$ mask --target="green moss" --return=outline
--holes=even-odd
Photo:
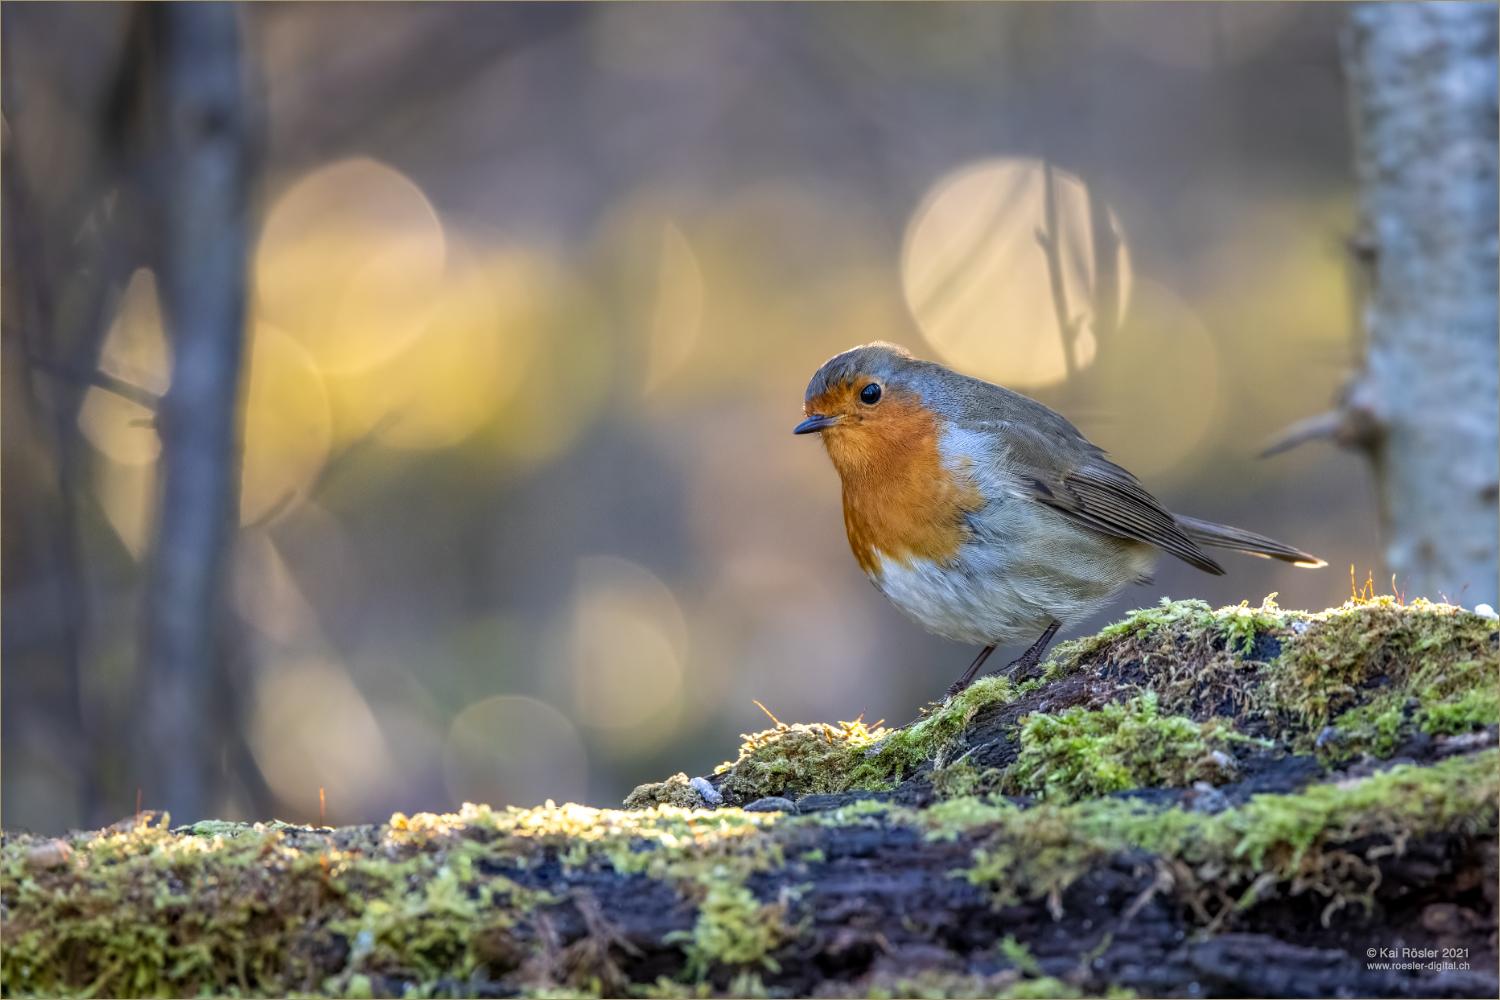
[[[1436,735],[1461,733],[1500,722],[1500,654],[1490,644],[1492,622],[1457,608],[1418,601],[1403,607],[1387,597],[1349,604],[1308,618],[1306,630],[1289,638],[1282,655],[1264,669],[1263,701],[1294,729],[1290,743],[1300,751],[1315,748],[1335,762],[1365,753],[1385,758],[1420,732]]]
[[[1214,610],[1200,600],[1171,601],[1164,598],[1158,607],[1134,610],[1123,621],[1106,627],[1096,635],[1060,645],[1046,665],[1046,679],[1052,681],[1087,668],[1110,667],[1132,671],[1139,681],[1119,682],[1122,687],[1155,692],[1162,712],[1199,718],[1240,713],[1254,707],[1253,689],[1259,664],[1249,659],[1258,636],[1284,632],[1300,615],[1277,608],[1271,594],[1256,608],[1246,603]]]
[[[1225,742],[1236,738],[1228,724],[1202,723],[1217,715],[1266,721],[1296,752],[1312,752],[1335,709],[1340,733],[1320,747],[1325,757],[1390,752],[1418,728],[1437,734],[1493,722],[1500,710],[1493,692],[1500,688],[1500,658],[1488,644],[1490,622],[1457,609],[1418,601],[1403,607],[1391,599],[1356,601],[1317,615],[1280,609],[1271,598],[1214,610],[1200,600],[1170,601],[1136,611],[1093,636],[1059,644],[1037,677],[1017,684],[1004,677],[984,678],[913,725],[897,730],[869,730],[859,723],[782,726],[746,736],[738,758],[719,767],[729,800],[745,802],[765,796],[890,789],[926,765],[940,796],[954,797],[1003,787],[1066,797],[1096,795],[1138,786],[1225,779]],[[1155,710],[1106,708],[1101,715],[1037,716],[1023,739],[1032,744],[1025,759],[1007,775],[984,774],[945,759],[982,708],[1009,703],[1081,670],[1113,668],[1121,694],[1155,697]],[[1268,664],[1250,659],[1259,638],[1268,634],[1280,641],[1283,651]],[[1404,706],[1416,697],[1416,713]]]
[[[1032,679],[1016,684],[1009,677],[991,676],[983,678],[914,724],[890,734],[865,753],[850,775],[851,788],[875,788],[892,786],[927,761],[941,763],[946,752],[982,709],[995,704],[1008,704],[1042,685],[1042,679]]]
[[[255,824],[225,821],[205,820],[196,823],[186,831],[197,837],[210,837],[218,836],[231,837],[246,833],[254,832]],[[270,824],[270,828],[275,828],[277,824]]]
[[[1100,651],[1120,647],[1126,643],[1141,643],[1161,634],[1209,633],[1210,637],[1224,640],[1230,651],[1242,656],[1248,655],[1258,635],[1284,628],[1298,613],[1282,611],[1274,602],[1272,594],[1265,598],[1260,607],[1251,607],[1247,602],[1214,610],[1205,602],[1193,599],[1174,601],[1164,597],[1158,606],[1130,611],[1121,621],[1107,626],[1095,635],[1059,644],[1048,658],[1049,677],[1061,676],[1092,660]]]
[[[1006,677],[985,677],[911,726],[896,730],[868,729],[860,723],[784,725],[746,736],[737,760],[720,765],[716,772],[725,776],[720,790],[744,803],[768,795],[799,795],[864,790],[880,791],[892,788],[921,765],[940,757],[983,707],[997,703],[1008,703],[1042,684],[1037,678],[1015,685]]]
[[[730,810],[707,812],[666,807],[629,812],[550,804],[532,811],[467,805],[458,815],[395,815],[386,827],[318,831],[286,826],[242,825],[208,836],[205,823],[175,834],[162,824],[77,836],[68,863],[41,869],[27,860],[38,840],[9,834],[0,855],[0,890],[7,916],[1,927],[4,990],[11,995],[85,996],[358,994],[378,975],[409,983],[417,996],[440,978],[460,977],[499,960],[491,943],[540,904],[557,900],[485,871],[526,865],[541,852],[555,848],[571,865],[610,866],[673,881],[689,896],[703,895],[714,902],[699,948],[705,956],[721,945],[730,957],[754,950],[758,932],[732,920],[733,886],[717,889],[717,871],[732,870],[739,886],[750,872],[781,864],[781,846],[768,836],[778,817]],[[598,967],[580,965],[576,980],[556,985],[559,990],[598,994]],[[512,970],[530,954],[523,947],[502,963]]]
[[[1434,705],[1475,687],[1500,683],[1500,655],[1490,646],[1491,621],[1458,608],[1418,600],[1404,607],[1393,598],[1378,598],[1372,601],[1353,601],[1317,615],[1304,616],[1305,630],[1288,637],[1281,655],[1264,669],[1262,701],[1298,727],[1301,744],[1309,746],[1329,720],[1378,696],[1382,689],[1403,690]]]
[[[1493,689],[1475,688],[1454,697],[1422,703],[1417,713],[1417,721],[1420,729],[1429,734],[1457,734],[1500,723],[1500,693]]]
[[[1415,723],[1420,730],[1429,734],[1456,734],[1500,723],[1500,653],[1489,651],[1489,655],[1471,659],[1429,658],[1406,685],[1416,699]]]
[[[1164,597],[1157,607],[1132,610],[1123,621],[1106,626],[1092,639],[1096,645],[1102,645],[1111,641],[1127,637],[1142,639],[1161,629],[1169,629],[1181,626],[1193,626],[1202,627],[1211,621],[1213,613],[1209,605],[1199,600],[1172,601]]]
[[[748,871],[744,865],[722,864],[698,875],[703,891],[693,932],[672,932],[663,941],[685,941],[689,976],[702,980],[716,963],[734,966],[756,965],[779,972],[779,966],[769,953],[789,935],[785,920],[787,905],[783,902],[761,904],[743,883]]]
[[[1401,765],[1357,781],[1313,786],[1295,795],[1259,795],[1243,806],[1212,815],[1150,807],[1120,799],[1091,800],[1063,806],[1046,804],[1023,810],[1003,800],[955,800],[932,806],[923,817],[930,838],[949,838],[987,828],[991,833],[973,855],[974,866],[960,873],[974,883],[992,886],[998,902],[1046,896],[1055,903],[1063,890],[1100,858],[1130,847],[1181,860],[1196,878],[1222,886],[1250,886],[1263,874],[1274,882],[1297,881],[1293,893],[1316,888],[1339,906],[1361,897],[1372,888],[1373,870],[1366,865],[1349,866],[1342,845],[1378,836],[1400,850],[1411,840],[1437,832],[1486,835],[1500,827],[1500,752],[1490,750],[1424,767]]]
[[[911,978],[902,978],[873,984],[865,996],[885,1000],[895,997],[928,1000],[958,1000],[962,998],[995,998],[1001,1000],[1016,998],[1076,998],[1084,995],[1079,989],[1053,977],[1027,978],[1012,969],[992,976],[968,975],[928,971]]]
[[[967,758],[961,758],[952,764],[935,769],[929,776],[935,796],[940,799],[947,799],[992,793],[1003,790],[1007,770],[995,767],[976,769]]]
[[[342,865],[341,852],[321,855],[291,848],[284,833],[256,826],[232,838],[175,836],[162,824],[75,838],[71,863],[51,871],[32,871],[26,863],[26,839],[8,842],[0,860],[0,885],[9,911],[3,929],[3,978],[8,992],[45,995],[126,996],[210,992],[234,985],[248,992],[253,984],[273,982],[285,990],[315,988],[318,971],[299,959],[280,930],[287,913],[317,911],[326,892],[337,893],[323,864]],[[314,939],[326,939],[326,930],[315,924],[303,930]],[[264,902],[274,894],[277,906]]]
[[[1408,697],[1404,688],[1386,692],[1366,704],[1346,711],[1333,722],[1333,733],[1322,734],[1317,748],[1325,759],[1335,763],[1367,752],[1381,758],[1388,757],[1404,740],[1412,728],[1412,710],[1417,703]]]
[[[752,734],[746,734],[737,759],[718,766],[716,773],[725,775],[719,790],[732,801],[749,802],[765,796],[842,792],[852,787],[851,776],[868,748],[888,735],[889,731],[878,728],[871,730],[857,721],[838,725],[785,725]]]
[[[1020,732],[1021,753],[1007,775],[1007,784],[1020,791],[1038,794],[1050,801],[1070,801],[1145,786],[1184,786],[1200,780],[1216,784],[1235,778],[1237,770],[1230,743],[1239,737],[1227,721],[1216,718],[1202,724],[1181,716],[1160,716],[1153,691],[1121,703],[1110,704],[1097,711],[1074,706],[1059,715],[1035,714],[1023,720]]]

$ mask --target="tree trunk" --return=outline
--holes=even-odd
[[[205,815],[208,784],[205,765],[219,760],[218,748],[211,742],[214,678],[221,659],[218,638],[227,554],[237,520],[240,445],[237,424],[246,307],[247,217],[251,146],[245,105],[238,6],[228,4],[168,4],[156,9],[161,40],[166,138],[161,206],[166,242],[163,264],[163,308],[174,356],[172,382],[158,410],[163,484],[154,552],[145,601],[137,748],[140,774],[148,801],[185,818]]]
[[[1340,439],[1367,447],[1376,473],[1388,565],[1407,596],[1443,597],[1467,605],[1500,603],[1500,512],[1500,305],[1497,301],[1497,211],[1497,5],[1493,3],[1359,3],[1351,13],[1345,55],[1355,130],[1355,164],[1360,190],[1361,230],[1354,249],[1367,266],[1371,289],[1364,310],[1367,345],[1366,369],[1347,390]]]

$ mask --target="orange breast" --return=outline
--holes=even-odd
[[[909,565],[913,559],[950,562],[971,534],[963,516],[984,506],[984,496],[967,476],[954,474],[943,466],[938,448],[939,425],[933,414],[921,407],[916,394],[888,392],[880,406],[863,411],[842,405],[843,400],[814,400],[809,412],[846,412],[845,422],[822,433],[825,446],[842,479],[845,523],[850,545],[861,568],[873,576],[880,572],[880,555]]]

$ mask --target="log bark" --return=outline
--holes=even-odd
[[[53,840],[7,831],[0,846],[0,960],[7,991],[25,995],[162,995],[823,997],[1098,996],[1127,987],[1144,996],[1496,996],[1496,888],[1500,874],[1495,685],[1500,679],[1500,638],[1491,619],[1445,606],[1401,606],[1384,597],[1312,615],[1266,607],[1211,610],[1197,601],[1144,610],[1093,638],[1060,645],[1041,682],[983,681],[915,726],[893,732],[820,725],[779,726],[751,738],[734,766],[691,781],[680,775],[632,794],[659,804],[616,811],[550,803],[527,811],[466,805],[458,815],[395,816],[386,824],[338,829],[206,822],[175,828],[159,814]],[[1024,784],[1038,761],[1100,779],[1123,766],[1136,782]],[[1239,734],[1212,754],[1180,746],[1226,725]],[[903,760],[889,781],[855,784],[862,767]],[[1085,723],[1120,722],[1120,705],[1134,705],[1132,723],[1103,739]],[[1161,766],[1176,754],[1190,773]],[[1089,759],[1106,743],[1113,760]]]
[[[1389,569],[1408,596],[1441,597],[1470,606],[1500,603],[1500,298],[1500,237],[1497,233],[1500,139],[1497,135],[1497,4],[1491,3],[1402,2],[1357,4],[1351,11],[1345,55],[1355,133],[1354,159],[1360,194],[1361,229],[1352,246],[1366,266],[1370,288],[1363,315],[1367,338],[1365,371],[1349,385],[1335,437],[1367,448],[1375,471]]]

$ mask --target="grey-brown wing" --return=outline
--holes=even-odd
[[[1224,575],[1223,568],[1201,550],[1166,509],[1128,471],[1108,461],[1099,450],[1074,430],[1070,441],[1053,434],[1045,437],[1024,424],[1006,421],[998,428],[1005,436],[1014,466],[1011,471],[1033,499],[1054,509],[1078,523],[1106,534],[1148,543],[1200,569],[1216,575]]]
[[[1222,576],[1224,569],[1201,550],[1166,509],[1128,471],[1112,463],[1065,418],[1039,402],[987,382],[948,373],[950,395],[962,397],[967,414],[984,413],[988,419],[959,419],[959,425],[1000,434],[1004,439],[1009,457],[1008,474],[1018,480],[1031,498],[1098,532],[1151,544],[1206,572]]]
[[[1198,547],[1179,526],[1175,518],[1152,497],[1129,472],[1101,458],[1097,458],[1087,464],[1066,472],[1052,485],[1038,479],[1033,482],[1036,498],[1081,523],[1105,533],[1149,543],[1206,572],[1222,576],[1225,570]]]

